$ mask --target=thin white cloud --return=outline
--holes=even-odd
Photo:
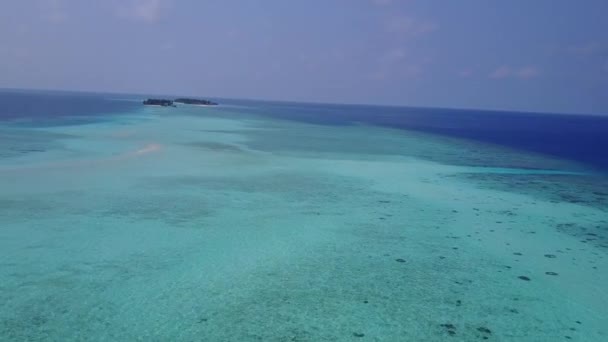
[[[386,71],[382,70],[377,70],[372,72],[368,75],[368,79],[375,81],[383,81],[387,79],[388,75]]]
[[[42,18],[53,24],[59,24],[63,23],[68,20],[68,15],[67,8],[66,4],[64,0],[40,0],[39,4],[40,11]]]
[[[395,1],[391,0],[371,0],[371,1],[374,5],[383,6],[389,5],[393,3]]]
[[[380,58],[379,60],[381,64],[393,63],[398,62],[404,60],[407,55],[405,48],[401,47],[397,48],[386,51]]]
[[[462,77],[463,78],[467,78],[472,76],[473,74],[473,70],[470,68],[466,68],[457,72],[458,76]]]
[[[439,25],[434,22],[425,20],[421,20],[413,17],[403,15],[399,15],[388,18],[385,23],[385,27],[388,32],[402,35],[404,36],[417,37],[431,33],[436,31],[439,29]]]
[[[167,4],[165,0],[127,0],[125,1],[121,1],[117,3],[117,12],[119,16],[135,20],[151,23],[158,21],[160,19]]]
[[[430,62],[430,60],[417,58],[413,58],[408,52],[405,46],[401,46],[387,50],[378,57],[376,68],[370,72],[368,78],[372,80],[382,81],[384,80],[398,78],[411,78],[419,75],[424,72],[424,66]]]
[[[411,64],[405,66],[401,69],[399,73],[403,76],[409,77],[416,76],[422,74],[424,71],[424,67],[418,64]]]
[[[601,51],[602,49],[602,45],[596,42],[588,42],[588,43],[569,46],[567,49],[567,51],[573,54],[583,56],[590,56],[595,54]]]
[[[413,0],[369,0],[372,4],[381,7],[386,7],[392,5],[401,5],[410,3]]]
[[[411,78],[424,73],[426,68],[431,61],[420,53],[415,53],[417,49],[413,48],[413,42],[439,29],[439,25],[433,21],[416,17],[402,13],[391,13],[382,17],[379,23],[380,29],[384,29],[384,38],[392,42],[392,46],[383,51],[378,54],[377,63],[368,75],[371,80],[381,80]],[[379,0],[375,2],[379,5],[387,5],[397,1],[389,1]]]
[[[516,68],[505,65],[499,67],[490,73],[488,77],[492,79],[501,79],[516,78],[524,80],[534,78],[540,76],[540,71],[537,67],[533,66],[527,66]]]
[[[540,73],[539,69],[533,66],[528,66],[520,69],[515,72],[515,76],[521,79],[528,79],[537,77]]]
[[[506,66],[500,66],[492,72],[490,73],[489,77],[493,79],[502,79],[510,77],[512,75],[512,71],[510,67]]]

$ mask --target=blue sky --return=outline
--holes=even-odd
[[[0,87],[148,93],[324,102],[359,103],[608,114],[608,1],[604,0],[309,0],[305,1],[267,0],[3,0],[0,15]]]

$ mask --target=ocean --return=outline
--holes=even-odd
[[[605,341],[608,337],[608,261],[608,116],[598,116],[354,105],[316,104],[219,99],[220,106],[145,107],[140,103],[146,96],[38,91],[0,90],[0,341],[386,341],[559,341]]]

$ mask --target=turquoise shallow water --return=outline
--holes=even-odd
[[[5,341],[457,341],[606,341],[608,333],[607,253],[608,249],[608,192],[605,179],[581,165],[548,157],[458,139],[364,125],[326,126],[249,114],[245,108],[183,107],[174,108],[144,108],[92,122],[38,126],[1,124],[0,135],[0,337]]]

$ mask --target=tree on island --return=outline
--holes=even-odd
[[[198,99],[184,98],[179,98],[174,100],[160,99],[147,99],[143,101],[143,105],[153,105],[166,107],[170,106],[175,107],[174,101],[176,103],[188,104],[193,105],[217,105],[217,103],[207,100]]]
[[[217,105],[217,103],[207,100],[196,99],[184,98],[177,98],[179,99],[175,99],[174,102],[179,103],[195,105]]]
[[[163,99],[148,99],[142,102],[145,105],[154,105],[166,107],[169,106],[175,106],[173,102],[175,102],[174,101]]]

